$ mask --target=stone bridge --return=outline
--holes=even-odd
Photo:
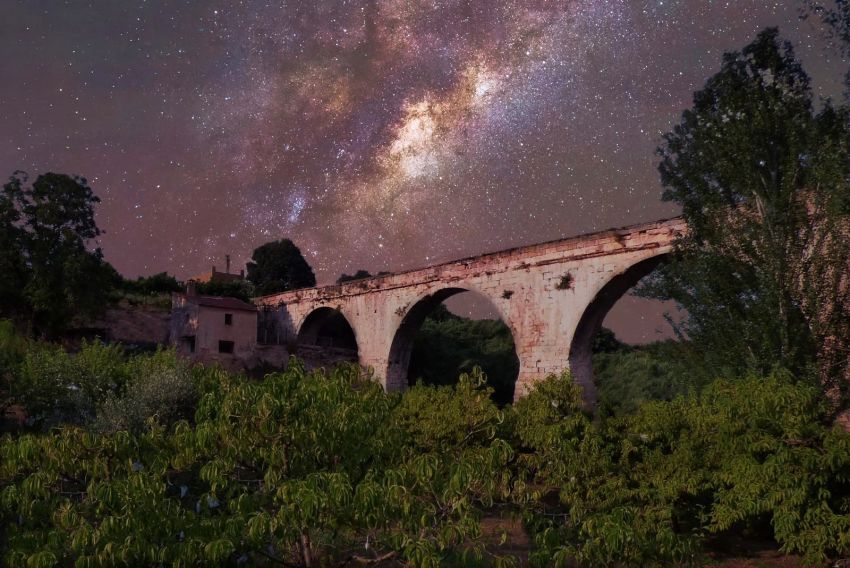
[[[591,366],[591,343],[611,306],[636,283],[658,266],[670,251],[676,237],[685,230],[684,220],[675,218],[506,250],[444,263],[440,265],[322,287],[298,290],[254,299],[262,308],[266,332],[271,328],[275,337],[269,342],[286,344],[292,353],[313,346],[347,349],[364,366],[371,367],[387,390],[406,389],[408,368],[414,337],[428,313],[447,298],[469,290],[489,298],[513,334],[520,366],[514,397],[522,396],[536,381],[569,368],[575,380],[582,386],[586,404],[595,405],[596,395]]]

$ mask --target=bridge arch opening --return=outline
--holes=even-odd
[[[519,367],[512,331],[500,316],[497,308],[489,298],[475,291],[464,288],[446,288],[420,299],[407,313],[394,336],[389,358],[391,379],[401,389],[421,381],[425,384],[444,385],[456,384],[459,374],[472,371],[475,366],[481,367],[488,378],[488,383],[494,390],[493,399],[500,404],[512,403]]]
[[[643,279],[648,276],[669,258],[669,254],[663,254],[635,263],[624,272],[615,276],[604,285],[585,309],[575,330],[569,352],[569,367],[574,380],[582,386],[586,403],[595,407],[598,401],[598,385],[594,376],[594,353],[609,353],[628,347],[627,342],[646,342],[665,338],[663,337],[651,338],[648,333],[644,333],[642,338],[627,338],[626,342],[621,342],[609,328],[603,329],[603,322],[618,302]],[[657,304],[651,307],[660,311],[665,307],[661,301],[645,300],[644,309],[650,304]],[[628,314],[619,314],[622,320],[628,318]],[[618,326],[612,325],[615,330]],[[658,317],[661,325],[659,312]]]
[[[354,362],[358,361],[358,345],[355,332],[343,313],[337,309],[326,307],[322,307],[310,312],[301,325],[297,337],[297,354],[311,366],[328,365],[335,363],[347,361]]]

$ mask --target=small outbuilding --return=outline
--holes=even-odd
[[[230,362],[250,359],[254,353],[257,342],[257,308],[253,305],[236,298],[198,295],[195,291],[194,282],[190,281],[186,294],[173,294],[170,330],[171,343],[175,345],[178,353],[196,360]]]

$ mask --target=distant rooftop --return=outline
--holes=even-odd
[[[211,271],[189,278],[188,280],[194,281],[198,283],[219,282],[231,282],[245,280],[244,270],[240,270],[238,274],[230,274],[231,262],[230,254],[225,255],[225,271],[223,272],[218,271],[215,266],[211,266]]]
[[[232,274],[228,272],[223,272],[217,271],[215,266],[213,266],[211,271],[200,274],[189,278],[188,280],[192,280],[199,283],[218,282],[231,282],[244,280],[244,270],[237,274]]]

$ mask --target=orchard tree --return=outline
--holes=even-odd
[[[248,280],[254,284],[257,294],[264,295],[277,293],[295,289],[315,286],[316,282],[314,273],[296,245],[290,239],[283,239],[265,244],[255,249],[252,255],[252,261],[247,264],[248,274]]]
[[[845,375],[850,345],[850,323],[847,269],[850,258],[847,234],[850,167],[846,108],[836,109],[827,101],[819,112],[814,111],[809,80],[789,44],[780,41],[777,29],[768,29],[741,52],[726,54],[721,70],[695,95],[693,108],[683,112],[681,123],[666,135],[659,151],[664,200],[680,204],[690,231],[678,242],[674,261],[662,268],[645,290],[657,297],[676,300],[690,315],[679,329],[702,351],[713,374],[739,374],[749,367],[763,372],[780,365],[799,375],[817,369],[822,380],[834,380]]]

